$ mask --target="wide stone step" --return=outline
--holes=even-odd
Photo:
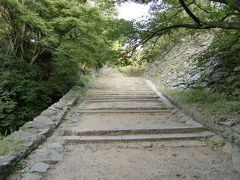
[[[99,109],[101,110],[97,109],[78,109],[78,112],[81,113],[171,113],[171,110],[173,109],[131,109],[127,108],[129,109]]]
[[[126,90],[128,89],[122,90],[106,90],[102,91],[98,89],[98,90],[91,89],[87,92],[92,93],[144,93],[142,94],[147,93],[155,93],[151,90]]]
[[[138,96],[152,96],[153,94],[153,96],[157,95],[153,92],[141,93],[143,92],[139,93],[141,92],[137,93],[139,92],[120,92],[122,93],[116,92],[108,92],[104,93],[106,92],[101,93],[89,92],[88,95],[95,96],[95,95],[100,96],[107,96],[105,95],[110,96],[117,95],[121,96],[119,95],[126,96],[131,96],[129,95]]]
[[[90,95],[90,94],[86,96],[89,98],[159,98],[159,96],[155,95],[130,95],[132,94],[128,95],[109,95],[111,94],[107,95]]]
[[[132,134],[130,135],[145,134],[163,134],[182,133],[196,133],[201,132],[206,130],[207,129],[203,126],[199,126],[197,127],[180,127],[162,128],[156,128],[138,129],[111,129],[93,130],[80,130],[76,131],[68,129],[69,130],[65,130],[64,135],[67,136],[97,136],[106,135],[110,136],[123,135],[127,135]]]
[[[111,87],[103,87],[105,88],[101,87],[93,87],[94,90],[103,92],[104,90],[104,92],[107,91],[115,91],[113,92],[118,91],[122,91],[127,92],[125,91],[132,92],[143,92],[143,91],[147,92],[145,91],[150,92],[148,91],[153,92],[152,89],[148,88],[144,89],[138,88],[134,87],[136,88],[131,88],[123,87],[125,88]]]
[[[135,97],[131,96],[127,97],[118,97],[114,96],[112,97],[108,97],[104,96],[106,97],[87,97],[86,99],[87,101],[92,100],[109,100],[107,99],[113,100],[117,100],[115,101],[122,100],[136,100],[140,99],[145,101],[146,100],[157,100],[160,98],[155,96],[153,97]]]
[[[149,110],[150,109],[159,110],[164,109],[168,109],[166,105],[158,101],[152,102],[139,102],[141,101],[136,102],[130,101],[132,102],[98,102],[92,103],[94,102],[89,103],[86,102],[81,105],[78,109],[83,109],[83,110],[87,109],[94,110],[113,110],[111,109],[125,110],[130,109],[130,110],[134,109],[136,110],[141,109],[145,109]]]
[[[160,100],[155,98],[145,99],[138,98],[140,99],[132,98],[124,98],[120,99],[112,98],[103,98],[101,99],[86,99],[87,102],[128,102],[132,101],[137,102],[135,101],[146,102],[151,102],[153,101],[160,102]]]
[[[65,136],[64,139],[66,143],[99,143],[118,142],[128,142],[147,141],[154,141],[173,140],[197,139],[204,138],[208,138],[214,135],[215,134],[208,131],[203,131],[205,132],[196,133],[192,133],[174,134],[170,134],[150,135],[132,135],[112,136]]]

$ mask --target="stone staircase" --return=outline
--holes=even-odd
[[[103,179],[122,179],[126,180],[139,179],[145,180],[154,179],[174,180],[183,179],[239,179],[239,157],[239,149],[228,143],[223,148],[225,152],[231,153],[231,157],[219,149],[219,145],[215,146],[210,143],[215,137],[215,142],[223,139],[206,130],[204,126],[188,117],[180,110],[174,106],[158,91],[154,85],[142,78],[114,77],[116,78],[101,78],[97,79],[82,102],[82,96],[78,99],[78,90],[71,91],[58,103],[53,105],[41,114],[41,117],[48,114],[52,115],[52,109],[70,105],[72,106],[65,116],[58,119],[59,113],[56,114],[56,119],[61,123],[51,137],[47,138],[45,142],[30,154],[24,161],[24,168],[17,173],[11,176],[6,180],[57,180],[76,179],[80,180]],[[39,129],[42,131],[37,136],[40,138],[45,129]],[[30,137],[27,134],[18,134],[18,136]],[[6,171],[1,171],[5,174],[0,179],[6,178]],[[203,139],[213,136],[208,142]],[[9,164],[2,162],[5,167],[9,167]],[[47,121],[43,121],[37,124],[42,126],[42,123]],[[77,104],[72,107],[75,102],[79,99]],[[34,144],[28,141],[27,144]]]
[[[73,127],[66,129],[64,133],[64,139],[66,143],[98,143],[121,142],[156,141],[171,140],[185,140],[207,138],[213,136],[214,134],[206,130],[207,129],[184,114],[170,103],[168,101],[156,88],[152,83],[141,78],[125,77],[120,78],[100,78],[96,81],[87,94],[85,102],[80,104],[76,109],[76,113],[78,113],[78,120]]]

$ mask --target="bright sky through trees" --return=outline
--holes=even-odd
[[[118,7],[119,12],[119,16],[118,17],[123,19],[130,20],[140,20],[144,19],[145,18],[143,17],[148,15],[148,11],[150,7],[150,5],[136,4],[138,3],[131,2],[127,2],[122,4]]]

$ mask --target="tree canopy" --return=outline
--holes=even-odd
[[[113,5],[104,3],[104,1],[83,1],[73,0],[69,1],[63,0],[0,0],[0,7],[0,80],[0,132],[5,133],[15,130],[25,122],[30,120],[50,104],[59,98],[78,82],[80,75],[94,68],[102,66],[108,62],[112,62],[117,61],[119,54],[126,39],[122,37],[128,31],[127,27],[131,27],[131,23],[123,20],[118,20],[113,18],[109,8],[115,9]]]
[[[159,1],[155,0],[135,0],[135,2],[144,3],[151,3],[151,17],[148,21],[143,24],[140,24],[139,27],[142,31],[141,32],[141,41],[139,41],[139,44],[143,44],[153,38],[161,36],[170,32],[177,29],[190,29],[199,30],[206,29],[204,30],[215,29],[222,29],[227,30],[240,31],[240,0],[163,0]]]

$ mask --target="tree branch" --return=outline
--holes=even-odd
[[[202,8],[201,6],[194,2],[193,3],[194,5],[198,7],[198,8],[206,13],[210,13],[211,12],[207,10]]]
[[[179,2],[186,12],[193,20],[196,24],[200,24],[201,22],[198,17],[196,17],[188,7],[184,1],[185,0],[179,0]]]
[[[235,30],[239,30],[240,32],[240,22],[233,22],[222,24],[220,22],[216,22],[214,23],[213,23],[206,25],[203,26],[198,24],[179,24],[166,27],[164,27],[154,32],[149,36],[148,37],[143,39],[140,43],[140,45],[145,43],[153,38],[157,36],[160,36],[164,34],[169,31],[173,30],[174,29],[184,28],[189,29],[213,29],[217,28]]]

